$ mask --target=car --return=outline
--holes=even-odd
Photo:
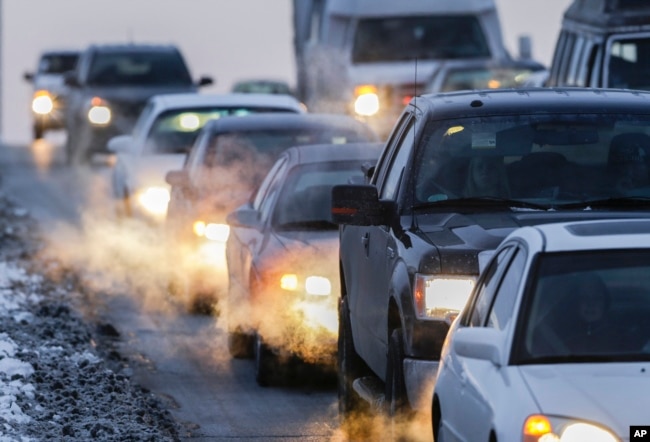
[[[650,258],[650,221],[646,218],[555,223],[523,227],[510,233],[494,252],[482,271],[472,294],[459,316],[452,324],[443,347],[432,398],[432,424],[435,441],[584,440],[614,441],[635,440],[630,435],[630,427],[646,420],[650,399],[647,394],[648,382],[644,374],[650,358]]]
[[[336,350],[338,286],[338,226],[330,221],[331,186],[357,180],[364,182],[364,170],[374,165],[383,143],[351,143],[346,145],[334,144],[310,145],[289,148],[278,158],[250,200],[226,216],[231,231],[226,244],[226,261],[228,272],[228,296],[227,315],[228,329],[237,331],[228,335],[229,349],[234,358],[254,354],[256,381],[263,386],[287,376],[283,369],[292,359],[333,369]]]
[[[255,93],[276,94],[293,95],[293,92],[287,82],[279,80],[265,79],[250,79],[246,80],[242,80],[235,82],[230,91],[238,93]]]
[[[338,344],[339,408],[342,422],[348,422],[355,414],[387,413],[390,424],[430,411],[431,390],[440,360],[440,352],[451,323],[466,302],[479,274],[479,252],[494,249],[514,228],[552,222],[623,217],[650,217],[648,174],[650,135],[650,92],[580,88],[543,88],[535,87],[426,94],[412,99],[399,119],[367,183],[339,185],[333,188],[332,207],[333,220],[340,225],[339,263],[341,283]]]
[[[213,311],[220,291],[219,280],[214,274],[225,270],[225,261],[223,249],[229,233],[226,215],[247,200],[282,151],[289,147],[308,144],[336,143],[341,144],[354,142],[379,141],[375,132],[366,124],[345,115],[305,113],[268,113],[237,117],[231,116],[208,121],[199,134],[181,169],[168,172],[165,180],[171,185],[170,198],[164,226],[167,235],[176,245],[172,251],[187,256],[188,268],[179,265],[179,275],[173,275],[172,291],[194,311]]]
[[[648,79],[650,72],[650,6],[647,2],[636,0],[594,0],[587,3],[581,0],[573,0],[563,14],[560,31],[555,46],[547,82],[548,86],[602,87],[650,90],[650,83]]]
[[[514,88],[524,86],[527,80],[534,74],[545,70],[543,65],[532,60],[508,60],[503,61],[485,60],[451,60],[442,62],[436,70],[422,93],[448,92],[466,89],[481,89]]]
[[[94,44],[89,46],[80,54],[76,69],[65,76],[65,82],[69,89],[65,118],[65,127],[67,132],[66,151],[66,160],[68,164],[80,164],[90,161],[95,153],[108,153],[107,142],[113,136],[130,133],[138,117],[150,97],[156,94],[197,92],[198,88],[213,83],[212,78],[203,76],[197,82],[193,81],[188,67],[180,50],[174,45],[150,44]]]
[[[204,124],[210,119],[231,115],[239,116],[263,112],[281,112],[304,113],[304,108],[295,98],[287,96],[271,96],[267,94],[256,94],[230,93],[220,94],[176,93],[156,95],[151,97],[137,120],[132,133],[119,135],[109,140],[107,149],[115,154],[115,159],[111,174],[112,194],[116,202],[118,214],[122,216],[138,216],[148,221],[158,224],[165,219],[170,188],[164,179],[168,171],[181,168],[186,155]]]
[[[64,121],[67,88],[64,82],[64,74],[75,68],[79,55],[79,51],[70,49],[48,50],[40,54],[36,70],[32,72],[25,72],[22,77],[33,86],[31,109],[33,118],[32,127],[33,139],[42,139],[46,131],[65,128]]]

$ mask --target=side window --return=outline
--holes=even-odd
[[[567,74],[566,84],[570,86],[575,86],[577,82],[577,72],[579,68],[579,64],[583,57],[583,50],[585,43],[585,38],[582,36],[576,36],[576,39],[572,49],[572,52]]]
[[[414,118],[409,123],[401,138],[393,151],[393,155],[382,185],[380,191],[380,198],[385,199],[392,200],[396,198],[400,180],[413,146],[415,133]]]
[[[594,44],[593,40],[586,39],[582,47],[581,52],[579,59],[579,62],[575,76],[575,85],[579,87],[587,87],[589,79],[589,74],[591,71],[591,67],[590,65],[593,61],[593,56]]]
[[[479,280],[479,284],[471,301],[471,306],[466,317],[462,321],[463,325],[474,327],[482,326],[485,324],[492,301],[502,273],[504,264],[512,253],[513,248],[509,247],[501,250],[492,260],[489,265],[484,271],[481,278]]]
[[[380,175],[384,170],[392,155],[394,150],[394,146],[397,142],[396,139],[400,133],[399,129],[394,129],[386,145],[388,147],[383,150],[382,154],[378,160],[375,168],[375,172],[372,177],[371,182],[376,184],[380,180]],[[406,125],[405,121],[406,121],[410,118],[410,114],[404,113],[401,117],[399,121],[395,126],[395,128],[400,128]]]
[[[566,85],[568,80],[569,70],[572,60],[574,56],[573,50],[576,39],[575,34],[568,34],[563,53],[560,66],[559,68],[558,79],[560,85]]]
[[[512,313],[517,297],[518,290],[524,269],[525,263],[525,253],[519,248],[514,252],[514,256],[507,269],[502,280],[494,299],[493,305],[487,320],[487,326],[501,330],[505,329],[512,317]]]
[[[559,70],[560,63],[562,62],[562,58],[566,41],[567,35],[566,31],[562,31],[559,36],[556,44],[552,61],[551,66],[549,77],[549,84],[553,85],[557,85],[559,80],[558,78]]]

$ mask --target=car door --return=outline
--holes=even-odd
[[[453,406],[443,407],[444,418],[455,434],[462,435],[460,439],[465,441],[488,440],[490,431],[494,428],[495,414],[499,412],[495,405],[507,392],[509,382],[503,371],[507,366],[496,367],[491,361],[462,357],[452,351],[448,361],[454,381],[459,402]],[[467,313],[461,320],[460,327],[484,327],[498,330],[502,339],[500,347],[503,353],[506,349],[507,331],[513,324],[514,311],[525,266],[525,254],[522,248],[513,245],[501,249],[483,273]]]
[[[362,227],[360,237],[365,249],[364,268],[360,269],[361,274],[370,275],[365,286],[360,289],[357,301],[364,311],[356,311],[357,317],[352,320],[353,325],[356,321],[363,329],[362,333],[370,337],[371,343],[363,349],[368,353],[361,356],[367,361],[371,361],[374,370],[381,374],[385,369],[386,363],[385,356],[388,343],[387,319],[388,300],[391,294],[391,283],[392,271],[399,257],[394,233],[391,227],[387,225]],[[387,165],[377,184],[380,199],[396,200],[402,177],[412,151],[415,132],[414,117],[408,117],[403,122],[402,130],[398,132],[388,149],[389,156],[383,159]]]

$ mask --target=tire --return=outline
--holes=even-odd
[[[395,441],[408,440],[400,429],[408,428],[408,424],[413,417],[414,412],[409,403],[406,388],[403,366],[404,357],[403,346],[403,333],[401,329],[395,329],[391,335],[389,341],[387,360],[385,400],[386,413],[392,435]]]
[[[241,332],[241,329],[236,331],[229,331],[227,337],[228,349],[232,357],[238,359],[250,359],[254,353],[254,339],[251,335]]]
[[[44,136],[44,129],[43,124],[44,123],[37,121],[33,123],[33,136],[34,140],[42,139]]]
[[[354,348],[352,338],[350,316],[347,298],[343,297],[339,303],[339,327],[337,361],[337,382],[339,415],[341,427],[350,440],[360,439],[371,433],[372,427],[370,416],[371,412],[369,404],[356,394],[353,388],[353,381],[369,372],[369,370]]]
[[[255,334],[255,375],[256,381],[260,386],[265,387],[269,386],[273,384],[276,376],[280,370],[278,359],[271,348],[267,345],[259,334]]]

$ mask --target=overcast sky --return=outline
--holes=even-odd
[[[41,50],[60,48],[82,49],[92,43],[126,42],[171,43],[178,45],[184,54],[194,76],[209,75],[216,79],[216,85],[203,90],[207,92],[227,92],[236,79],[258,77],[283,79],[294,85],[295,69],[292,49],[291,0],[0,0],[2,35],[0,132],[1,140],[12,143],[25,143],[31,141],[31,118],[29,108],[32,88],[21,78],[24,71],[34,71]],[[571,0],[496,0],[500,9],[504,38],[509,49],[516,55],[518,36],[524,33],[533,37],[533,56],[544,64],[550,63],[562,15]]]

